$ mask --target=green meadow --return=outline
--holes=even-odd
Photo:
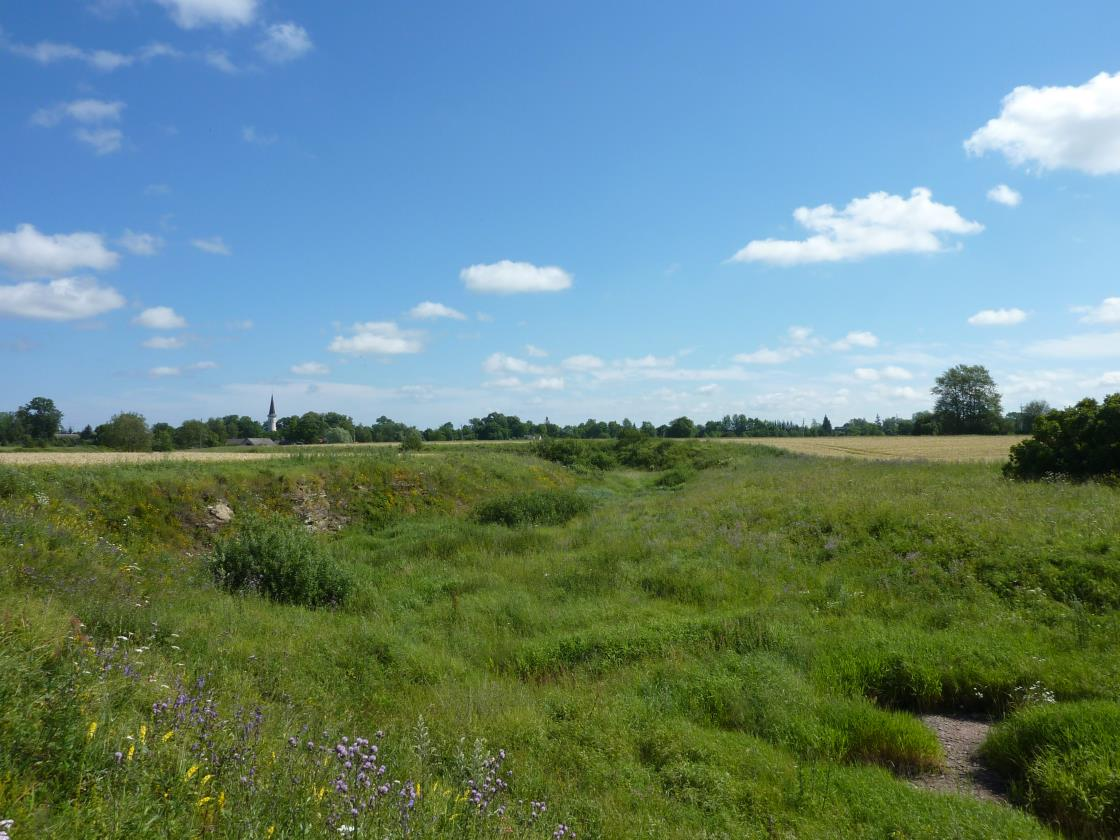
[[[586,443],[544,461],[530,445],[430,447],[410,455],[388,449],[220,464],[0,467],[0,820],[12,819],[11,837],[185,837],[974,838],[1111,837],[1120,832],[1120,513],[1116,488],[1094,484],[1010,483],[995,464],[883,462],[808,457],[761,446],[663,445],[655,458],[615,458],[611,446]],[[980,715],[998,723],[981,752],[1007,784],[1012,805],[920,789],[913,780],[943,766],[943,749],[919,713]],[[257,528],[253,551],[315,558],[306,580],[281,567],[271,589],[234,564],[251,553],[236,535]],[[220,502],[233,512],[227,525],[213,511]]]

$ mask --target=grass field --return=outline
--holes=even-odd
[[[921,437],[899,436],[891,437],[767,438],[721,438],[704,440],[706,445],[751,444],[776,447],[803,454],[888,460],[920,460],[961,462],[980,461],[1005,461],[1011,446],[1024,438],[1016,436],[967,436]],[[45,450],[0,450],[0,465],[25,465],[48,464],[74,466],[157,463],[168,461],[196,461],[203,462],[248,460],[265,457],[287,457],[309,453],[351,454],[372,448],[394,447],[398,444],[321,445],[251,449],[221,447],[216,449],[184,450],[167,453],[131,453],[59,449]],[[484,445],[507,447],[515,444],[501,441],[487,442],[467,441],[427,444],[431,448]]]
[[[13,837],[356,837],[805,838],[1020,838],[1115,835],[1120,828],[1120,743],[1112,725],[1120,708],[1120,512],[1115,489],[1096,485],[1010,484],[993,464],[798,457],[766,446],[724,446],[716,464],[695,470],[572,470],[533,457],[527,447],[433,447],[415,457],[376,447],[311,457],[109,465],[0,467],[0,818],[14,820]],[[315,526],[314,543],[351,583],[342,605],[312,608],[219,588],[206,565],[212,544],[258,513]],[[939,767],[943,749],[916,713],[973,714],[1004,722],[986,750],[1010,783],[1017,807],[915,788],[909,777]],[[233,510],[233,523],[221,525],[219,503]]]

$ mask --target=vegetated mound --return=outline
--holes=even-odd
[[[622,467],[652,471],[678,470],[684,472],[702,470],[728,463],[730,459],[729,453],[696,441],[654,438],[635,432],[625,432],[617,439],[612,441],[565,438],[547,438],[535,443],[531,451],[540,458],[579,470],[607,470]],[[784,456],[784,451],[769,447],[757,447],[759,454]]]
[[[1084,480],[1096,477],[1120,478],[1120,393],[1108,395],[1101,404],[1091,398],[1082,400],[1072,407],[1048,412],[1036,419],[1032,437],[1012,447],[1009,460],[1002,470],[1007,477],[1024,480],[1036,480],[1054,477]]]
[[[476,510],[477,520],[484,524],[499,524],[512,527],[526,525],[560,525],[591,509],[592,503],[590,498],[573,490],[561,489],[546,489],[498,495],[482,503]]]
[[[1111,838],[1120,836],[1120,703],[1109,701],[1078,702],[1036,705],[1021,710],[994,729],[982,747],[982,755],[992,766],[1011,780],[1012,797],[1044,818],[1053,820],[1073,836]]]

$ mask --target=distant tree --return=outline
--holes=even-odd
[[[214,433],[207,424],[199,420],[186,420],[175,431],[173,435],[176,448],[183,449],[210,447],[225,441],[216,439]]]
[[[1003,469],[1005,475],[1019,479],[1039,479],[1051,476],[1062,476],[1078,480],[1101,476],[1120,477],[1120,393],[1109,395],[1100,403],[1093,399],[1084,399],[1071,408],[1044,413],[1034,421],[1032,437],[1012,447],[1009,460]]]
[[[1032,400],[1025,405],[1017,412],[1009,413],[1008,418],[1012,422],[1013,431],[1018,434],[1031,434],[1037,419],[1041,416],[1051,411],[1052,407],[1045,400]]]
[[[140,413],[122,412],[113,416],[109,422],[98,426],[95,433],[97,444],[120,451],[151,451],[153,442],[152,434],[147,425],[145,418]]]
[[[642,422],[640,426],[640,433],[646,437],[655,437],[657,433],[655,426],[648,420]]]
[[[318,443],[323,437],[327,430],[326,424],[322,416],[315,412],[307,412],[302,415],[289,435],[293,440],[304,443]]]
[[[831,422],[827,415],[825,415],[820,425],[819,433],[823,436],[831,436],[833,433],[833,427]]]
[[[153,425],[151,430],[152,434],[152,449],[155,451],[171,451],[175,449],[174,434],[174,429],[169,424],[161,422]]]
[[[19,443],[24,439],[25,435],[16,412],[0,412],[0,444],[7,445],[11,445]]]
[[[415,429],[408,429],[401,438],[400,449],[403,452],[413,452],[420,451],[423,447],[423,440],[419,432]]]
[[[91,425],[87,424],[80,433],[81,441],[87,442],[92,441],[94,437],[94,431]]]
[[[36,397],[18,409],[16,415],[24,433],[33,440],[40,441],[51,441],[59,431],[63,415],[51,399],[43,397]]]
[[[1003,431],[1003,413],[1000,395],[988,370],[983,365],[958,365],[945,372],[936,379],[932,392],[937,398],[934,410],[942,434],[995,434]]]
[[[354,442],[354,438],[350,431],[343,427],[328,427],[323,436],[324,441],[329,444],[346,444]]]
[[[666,429],[665,437],[676,438],[690,438],[696,436],[696,428],[695,424],[690,418],[682,416],[675,419],[669,423]]]
[[[369,443],[373,441],[371,429],[367,426],[359,425],[355,427],[354,434],[354,440],[359,443]]]

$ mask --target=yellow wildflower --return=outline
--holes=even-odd
[[[132,760],[135,752],[135,745],[130,743],[129,749],[127,755],[127,760],[130,761]]]
[[[212,796],[205,796],[201,798],[197,802],[198,807],[202,807],[212,800]]]
[[[140,728],[140,732],[139,733],[142,744],[146,739],[147,731],[147,726],[142,724]]]
[[[267,831],[266,837],[270,837],[274,834],[275,830],[275,826],[274,825],[270,825],[267,830]]]
[[[320,787],[318,791],[316,792],[315,796],[316,802],[321,801],[325,793],[325,785],[324,787]]]
[[[172,738],[174,734],[174,730],[170,730],[164,734],[161,739],[162,742],[166,742]]]
[[[218,803],[220,808],[224,808],[225,801],[226,799],[226,795],[224,791],[221,791],[218,798]]]
[[[200,785],[205,785],[212,780],[213,776],[212,774],[207,774],[200,780]]]
[[[99,724],[95,721],[91,721],[88,728],[87,733],[87,740],[91,740],[94,736],[96,732]]]
[[[184,779],[189,780],[197,773],[198,769],[198,765],[192,765],[188,770],[185,775]]]

